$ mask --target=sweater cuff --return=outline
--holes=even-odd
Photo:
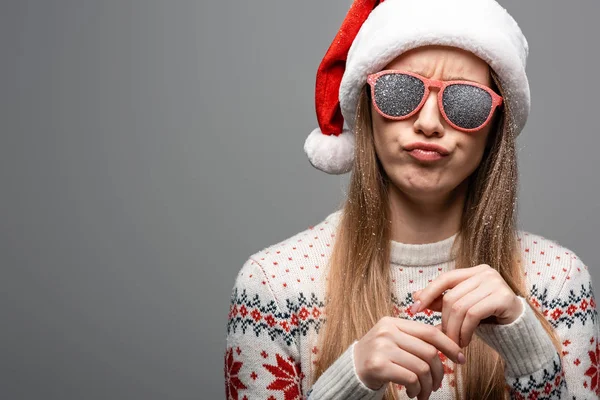
[[[385,384],[380,388],[376,390],[371,389],[364,384],[357,375],[354,362],[354,346],[358,341],[354,341],[346,350],[319,378],[311,388],[309,398],[320,399],[345,399],[368,400],[379,400],[383,398],[386,389],[388,385]]]
[[[492,324],[480,324],[476,329],[475,333],[487,344],[499,353],[506,363],[506,376],[517,377],[527,375],[539,370],[552,361],[557,353],[552,341],[535,315],[525,298],[518,296],[523,306],[522,312],[516,320],[509,324],[504,325]]]

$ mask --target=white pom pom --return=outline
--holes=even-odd
[[[311,164],[316,168],[324,172],[331,174],[343,174],[349,172],[352,168],[355,142],[353,133],[345,128],[340,135],[327,135],[323,134],[320,128],[315,128],[307,138],[304,145],[304,150],[308,157]]]

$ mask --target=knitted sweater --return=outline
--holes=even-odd
[[[316,225],[251,255],[242,266],[233,286],[228,317],[224,369],[227,399],[253,400],[336,399],[382,399],[386,385],[378,390],[372,390],[363,383],[356,374],[353,351],[355,342],[311,385],[309,379],[320,351],[317,341],[324,323],[324,299],[327,264],[335,238],[335,229],[342,212],[338,209]],[[561,338],[564,359],[562,363],[550,339],[523,297],[523,313],[509,325],[480,324],[474,333],[502,356],[506,363],[504,374],[507,389],[513,399],[562,399],[579,400],[600,398],[600,350],[597,312],[589,269],[576,254],[556,242],[525,231],[517,231],[522,252],[529,299],[544,315]],[[415,314],[411,314],[412,292],[423,288],[440,273],[454,269],[454,255],[449,251],[457,234],[439,242],[424,244],[408,244],[391,241],[390,267],[395,317],[403,312],[406,317],[432,326],[441,322],[441,313],[426,309]],[[455,381],[453,362],[440,353],[445,372],[441,388],[431,394],[430,399],[453,399],[455,384],[462,393],[462,385]],[[408,398],[404,385],[394,384],[401,398]]]

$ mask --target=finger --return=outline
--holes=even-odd
[[[459,346],[442,332],[440,328],[434,326],[421,323],[421,322],[404,319],[394,318],[394,320],[400,330],[412,336],[419,338],[435,347],[455,363],[459,364],[458,355],[462,350]]]
[[[432,311],[442,312],[443,301],[443,297],[445,296],[440,296],[435,299],[426,307],[422,308],[422,310],[428,309]]]
[[[498,303],[497,297],[491,294],[480,300],[470,308],[466,315],[461,328],[461,341],[464,343],[470,343],[473,333],[482,320],[494,315],[502,305]]]
[[[476,277],[478,276],[473,276],[459,283],[451,290],[446,293],[442,298],[442,330],[444,333],[448,333],[448,320],[452,312],[453,305],[468,293],[476,289],[481,284],[481,280]]]
[[[396,348],[395,350],[391,350],[390,359],[384,366],[384,373],[382,374],[383,378],[397,384],[404,385],[406,388],[407,394],[410,398],[416,396],[421,390],[419,379],[415,373],[401,365],[399,365],[404,356],[399,354],[399,351],[404,351]]]
[[[412,312],[417,312],[429,306],[432,301],[438,297],[445,291],[454,287],[461,282],[482,271],[481,265],[476,267],[453,269],[455,270],[446,271],[439,275],[427,286],[419,293],[419,298],[420,306]]]
[[[411,348],[409,351],[395,346],[389,353],[390,361],[406,369],[416,376],[415,380],[413,376],[401,383],[406,386],[407,394],[411,397],[419,395],[430,394],[433,388],[433,381],[430,364],[415,354],[414,353],[415,348]],[[426,343],[422,343],[417,346],[422,348],[428,346]]]
[[[443,295],[440,295],[432,301],[430,305],[427,307],[429,310],[441,312]],[[417,290],[419,291],[414,292],[412,296],[413,300],[413,304],[417,301],[419,300],[419,295],[422,290]]]
[[[435,311],[440,312],[442,311],[442,304],[443,298],[441,295],[440,297],[434,300],[429,306],[424,308],[420,311],[419,312],[424,312],[427,310]],[[408,316],[414,317],[418,312],[413,312],[412,310],[414,306],[414,302],[412,306],[407,308],[406,312]]]
[[[468,293],[454,303],[450,308],[448,319],[448,324],[445,332],[448,337],[456,342],[460,347],[464,347],[464,343],[461,343],[461,329],[465,316],[470,309],[483,299],[490,295],[494,290],[483,285],[478,287],[474,290]],[[476,324],[480,324],[478,320]]]
[[[420,360],[426,362],[428,366],[429,373],[431,377],[431,384],[422,382],[423,377],[419,375],[419,365],[411,365],[416,368],[409,368],[418,375],[422,386],[421,391],[433,390],[435,388],[441,383],[444,375],[444,369],[436,347],[419,338],[406,333],[399,329],[398,331],[398,335],[394,335],[394,339],[395,343],[399,348],[412,354]]]

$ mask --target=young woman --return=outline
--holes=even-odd
[[[551,240],[516,228],[517,165],[515,139],[524,127],[530,109],[529,85],[524,71],[529,46],[515,20],[494,0],[355,0],[317,72],[316,102],[319,125],[308,137],[304,147],[312,165],[332,175],[352,171],[347,198],[342,206],[318,224],[250,256],[238,274],[231,296],[224,369],[227,399],[429,399],[598,399],[600,351],[597,314],[589,269],[575,253]]]

